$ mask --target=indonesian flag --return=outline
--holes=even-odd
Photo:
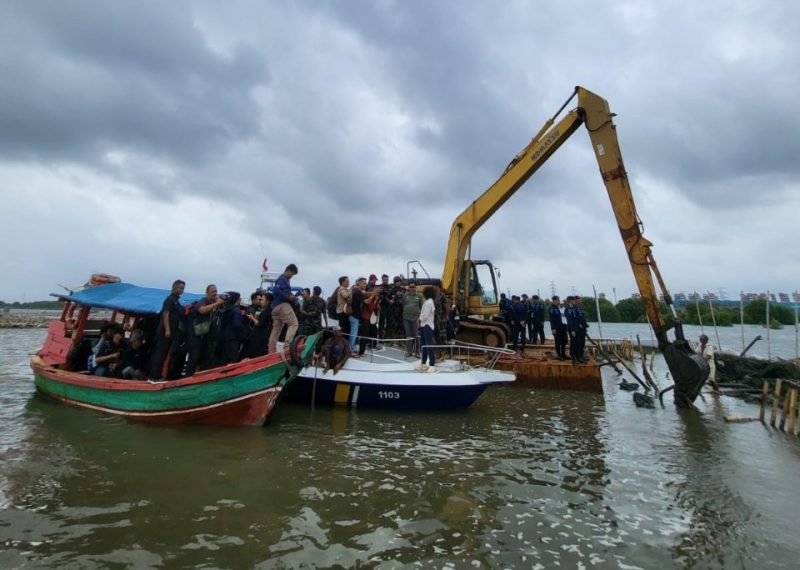
[[[264,259],[262,263],[262,269],[264,272],[268,271],[267,258],[264,258]]]

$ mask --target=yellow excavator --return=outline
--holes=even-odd
[[[612,113],[606,100],[578,85],[570,97],[545,124],[527,146],[514,157],[498,180],[460,214],[452,224],[441,283],[446,295],[451,298],[461,315],[459,340],[493,346],[505,346],[508,336],[507,325],[486,318],[499,313],[498,291],[494,268],[489,260],[470,260],[471,241],[474,234],[562,145],[582,125],[586,126],[645,309],[675,383],[675,401],[680,405],[688,405],[696,399],[709,373],[708,363],[694,353],[685,339],[670,296],[651,252],[651,242],[644,238],[620,150]],[[666,320],[660,310],[653,275],[658,282],[664,300],[671,310],[672,317]],[[556,122],[563,111],[577,96],[577,106]],[[670,341],[666,333],[674,329],[675,339]]]

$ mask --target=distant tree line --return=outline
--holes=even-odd
[[[679,315],[683,321],[689,324],[700,324],[701,318],[704,325],[712,323],[711,311],[708,302],[701,302],[697,304],[688,304],[679,311]],[[766,300],[761,299],[745,303],[743,309],[743,319],[745,324],[764,324],[766,319]],[[790,308],[784,305],[770,304],[770,327],[779,329],[781,325],[793,325],[795,321],[795,312]],[[724,326],[732,326],[741,322],[742,316],[739,309],[730,307],[721,308],[714,306],[714,315],[717,325]],[[698,307],[700,314],[698,318]]]
[[[599,299],[600,313],[603,322],[647,323],[643,301],[638,298],[621,299],[616,305],[605,299]],[[711,310],[707,302],[702,302],[697,305],[689,304],[677,310],[678,316],[682,322],[689,324],[700,324],[701,318],[704,325],[712,324]],[[744,304],[744,324],[764,324],[766,317],[766,300],[756,300]],[[795,315],[792,309],[782,305],[770,304],[770,323],[773,328],[783,325],[793,325],[795,321]],[[714,306],[714,316],[718,326],[732,326],[740,323],[740,312],[738,308],[719,307]],[[594,297],[582,297],[582,305],[586,314],[587,320],[597,322],[597,306]],[[660,302],[661,313],[666,316],[670,315],[669,309],[665,302]],[[697,310],[699,306],[699,318]]]

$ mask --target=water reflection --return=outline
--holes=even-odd
[[[505,389],[489,390],[468,413],[410,414],[279,405],[265,429],[226,429],[198,426],[161,427],[136,424],[32,396],[32,382],[20,341],[11,358],[0,359],[0,379],[5,406],[0,411],[2,509],[0,513],[0,568],[21,565],[91,567],[385,567],[416,564],[438,567],[623,567],[755,567],[767,559],[776,567],[794,567],[800,546],[790,524],[798,505],[795,492],[799,444],[756,425],[727,425],[720,418],[727,413],[747,415],[740,401],[707,399],[698,412],[636,409],[616,388],[617,378],[606,379],[606,395]]]

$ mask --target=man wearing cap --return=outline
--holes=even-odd
[[[290,279],[298,273],[297,265],[289,264],[282,275],[278,277],[273,288],[272,315],[272,330],[270,335],[268,353],[277,352],[277,343],[283,327],[286,326],[285,342],[289,344],[293,340],[298,327],[298,322],[292,304],[295,298],[291,290]]]

